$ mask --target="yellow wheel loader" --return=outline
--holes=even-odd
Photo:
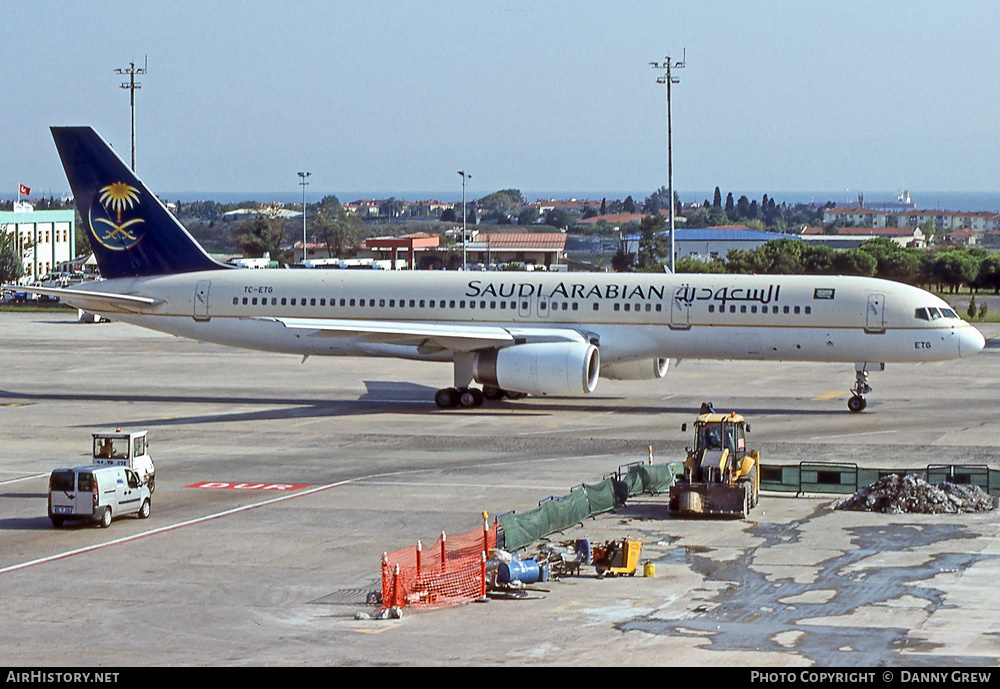
[[[716,413],[710,403],[704,403],[694,424],[694,446],[688,448],[683,476],[678,477],[670,490],[668,513],[672,516],[695,516],[745,518],[758,501],[759,487],[759,451],[747,451],[745,436],[751,429],[742,416],[733,412],[726,414]],[[687,424],[683,424],[682,431],[687,431]]]

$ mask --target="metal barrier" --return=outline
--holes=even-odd
[[[1000,495],[1000,472],[985,465],[929,465],[922,469],[862,468],[852,463],[818,462],[802,462],[797,465],[760,465],[760,490],[800,494],[814,493],[853,494],[863,487],[874,483],[885,476],[915,474],[932,484],[944,482],[977,486],[989,494],[995,496]]]

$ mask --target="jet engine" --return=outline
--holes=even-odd
[[[603,365],[600,370],[600,377],[613,380],[651,380],[663,378],[667,372],[670,360],[666,358],[656,358],[643,360],[621,361]]]
[[[578,342],[548,342],[522,344],[478,353],[474,359],[473,376],[478,383],[504,389],[533,394],[566,395],[588,394],[595,390],[600,372],[600,361],[599,350],[593,344]]]

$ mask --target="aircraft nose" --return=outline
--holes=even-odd
[[[972,326],[969,326],[961,329],[959,343],[959,357],[965,357],[970,356],[979,352],[985,347],[985,339],[979,330]]]

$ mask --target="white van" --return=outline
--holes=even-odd
[[[51,471],[48,495],[48,514],[53,526],[60,527],[66,519],[84,519],[98,521],[101,527],[109,527],[112,519],[125,514],[133,514],[144,520],[150,515],[151,499],[149,490],[135,471],[127,467],[113,466],[86,465],[59,468]]]

